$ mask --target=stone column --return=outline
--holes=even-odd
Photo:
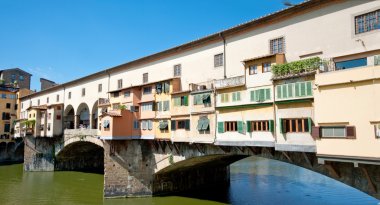
[[[79,125],[79,120],[80,122],[79,117],[81,116],[77,115],[74,115],[74,129],[77,129]]]

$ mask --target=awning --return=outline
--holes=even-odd
[[[210,98],[210,94],[203,94],[202,99],[204,100],[208,100],[206,99]]]
[[[159,129],[166,129],[168,126],[168,121],[160,121],[159,124]]]
[[[103,123],[103,128],[109,128],[110,122],[109,120],[104,120]]]
[[[209,118],[208,120],[207,118],[203,120],[202,130],[207,130],[209,126]]]

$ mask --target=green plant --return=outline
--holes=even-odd
[[[280,64],[272,66],[272,72],[276,77],[281,76],[303,73],[304,72],[308,72],[316,70],[320,67],[321,63],[321,59],[318,57],[313,57],[315,58],[311,58],[297,61],[289,62],[291,63]]]
[[[126,110],[127,106],[126,108],[126,105],[123,105],[119,106],[119,109],[122,110]]]
[[[170,153],[169,158],[169,162],[171,165],[174,164],[174,159],[172,153]]]

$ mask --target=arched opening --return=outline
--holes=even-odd
[[[78,106],[77,113],[77,123],[76,128],[83,128],[85,129],[90,128],[90,117],[89,108],[86,103],[82,103]]]
[[[92,126],[92,129],[97,129],[98,127],[98,101],[96,101],[93,106],[92,110],[91,114],[92,113],[91,117],[92,123],[91,122]]]
[[[67,129],[74,129],[75,127],[75,112],[73,106],[69,105],[65,108],[64,113],[64,128]]]
[[[66,171],[80,171],[100,173],[104,173],[104,151],[103,147],[93,143],[85,141],[78,141],[67,145],[57,154],[56,159],[55,166],[55,170]]]

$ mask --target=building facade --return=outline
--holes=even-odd
[[[30,89],[31,77],[33,75],[21,69],[17,68],[13,68],[11,69],[5,69],[0,71],[0,78],[3,84],[12,84],[16,83],[19,88],[21,88]]]
[[[380,2],[367,0],[361,1],[341,1],[311,0],[215,34],[112,68],[23,97],[20,115],[34,113],[33,106],[50,106],[54,104],[63,104],[63,126],[67,130],[95,130],[102,139],[106,140],[135,138],[149,140],[179,141],[193,143],[213,143],[225,146],[250,146],[273,147],[280,151],[316,152],[321,162],[339,160],[362,160],[362,163],[380,159],[380,129],[380,107],[375,102],[380,96],[378,75],[380,68],[380,21]],[[124,129],[121,133],[113,129]]]

